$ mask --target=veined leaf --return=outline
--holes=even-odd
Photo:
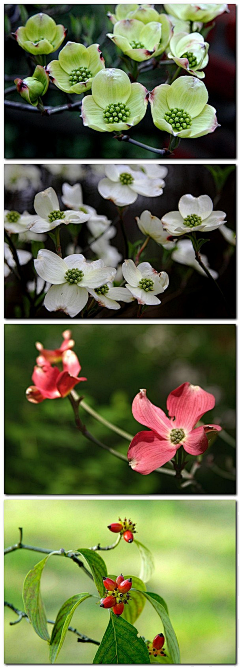
[[[149,664],[150,662],[148,651],[144,641],[138,635],[137,629],[134,627],[121,617],[118,617],[111,612],[109,623],[97,652],[93,661],[94,664]]]
[[[160,596],[158,594],[154,593],[146,592],[153,598],[164,607],[168,615],[169,615],[168,607],[167,604],[164,599]]]
[[[52,664],[55,660],[62,646],[70,623],[74,612],[79,605],[85,600],[92,595],[88,593],[80,593],[82,594],[77,594],[68,599],[62,606],[59,611],[52,631],[50,642],[50,658]]]
[[[139,578],[145,582],[148,582],[152,575],[154,571],[154,563],[152,555],[149,549],[145,547],[142,543],[134,539],[134,542],[137,546],[139,550],[141,557],[142,562],[141,564],[141,568],[139,576]]]
[[[50,638],[47,627],[47,620],[43,602],[42,599],[40,589],[41,578],[42,572],[48,559],[52,555],[49,555],[39,562],[32,570],[30,570],[25,579],[23,587],[23,598],[25,610],[31,622],[36,633],[44,640],[49,641]]]
[[[163,604],[163,599],[156,594],[153,594],[149,592],[143,593],[146,598],[152,605],[161,619],[164,629],[164,633],[167,643],[169,655],[172,664],[180,664],[180,655],[178,643],[176,636],[169,617]]]
[[[84,549],[80,548],[76,552],[80,554],[86,561],[92,573],[95,585],[101,597],[103,596],[106,591],[103,584],[103,577],[107,577],[107,568],[105,563],[103,559],[95,551],[85,548]]]

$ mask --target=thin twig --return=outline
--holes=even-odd
[[[113,544],[103,547],[101,547],[99,543],[96,546],[89,548],[93,551],[108,551],[113,549],[116,548],[119,543],[121,539],[121,535],[118,535],[117,539]]]
[[[127,440],[130,441],[133,439],[133,436],[119,428],[114,425],[100,415],[89,406],[88,405],[85,401],[81,400],[81,407],[92,416],[101,423]]]
[[[5,99],[4,104],[5,106],[19,111],[24,111],[41,113],[44,115],[48,116],[66,111],[71,111],[77,108],[80,110],[81,104],[81,100],[73,103],[69,103],[64,105],[60,105],[55,107],[50,106],[44,107],[42,111],[36,107],[31,105],[18,102],[13,102]]]
[[[130,136],[126,135],[115,135],[114,139],[115,138],[121,141],[128,142],[134,144],[134,145],[144,149],[155,153],[161,156],[162,157],[166,157],[170,156],[172,152],[170,150],[166,149],[159,149],[155,148],[133,139]]]

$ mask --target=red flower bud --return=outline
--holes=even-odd
[[[123,593],[126,593],[131,589],[132,585],[132,578],[128,578],[130,579],[123,580],[118,586],[118,590]]]
[[[109,525],[108,526],[109,530],[115,533],[119,533],[123,529],[123,525],[119,523],[113,523]]]
[[[152,645],[153,643],[153,648],[157,650],[161,650],[164,644],[165,640],[164,636],[161,632],[160,634],[156,635],[154,639]]]
[[[122,603],[117,603],[113,608],[113,612],[118,616],[122,614],[124,609],[124,604]]]
[[[132,543],[134,538],[133,533],[130,531],[125,531],[123,535],[124,540],[129,543]]]
[[[116,582],[117,586],[118,585],[122,582],[124,581],[124,577],[121,573],[118,577],[117,575]]]
[[[110,595],[105,598],[101,599],[100,606],[101,607],[105,608],[109,608],[113,607],[116,601],[116,599],[115,597]]]
[[[104,577],[103,580],[103,584],[105,588],[109,591],[114,591],[114,589],[117,589],[117,583],[111,579],[106,577]]]

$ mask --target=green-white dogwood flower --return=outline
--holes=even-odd
[[[163,192],[162,187],[164,187],[165,183],[162,179],[158,177],[155,179],[150,178],[141,170],[137,171],[132,169],[130,165],[116,165],[110,164],[105,167],[106,178],[101,179],[98,184],[98,190],[101,196],[114,202],[115,205],[121,207],[127,206],[135,202],[139,194],[146,197],[155,197],[160,196]]]
[[[175,242],[169,241],[168,242],[169,232],[165,231],[162,224],[161,220],[157,217],[152,215],[148,210],[142,212],[141,217],[136,217],[136,221],[139,228],[144,235],[153,239],[157,243],[167,249],[171,250],[175,246]]]
[[[169,21],[165,14],[159,15],[159,22],[150,22],[145,25],[140,21],[136,19],[127,19],[119,21],[115,24],[113,34],[108,33],[108,37],[120,48],[122,52],[135,61],[140,62],[147,60],[154,56],[158,56],[165,51],[171,35],[171,26]]]
[[[180,198],[178,205],[178,211],[172,211],[164,215],[161,220],[164,229],[173,237],[191,233],[196,231],[205,232],[209,232],[224,224],[226,215],[226,213],[222,211],[213,211],[213,203],[211,199],[208,195],[202,195],[199,197],[195,197],[189,194],[186,194]]]
[[[181,76],[175,81],[171,85],[165,84],[158,86],[150,93],[150,99],[153,121],[157,128],[161,130],[182,138],[196,138],[205,135],[214,131],[218,126],[215,108],[207,104],[208,98],[208,91],[204,84],[197,77]]]
[[[179,32],[172,37],[170,41],[170,51],[168,54],[168,58],[173,59],[178,66],[186,70],[191,74],[200,78],[204,78],[205,74],[201,70],[207,66],[208,62],[208,54],[209,44],[205,42],[203,36],[197,32],[189,34],[184,32]]]
[[[196,5],[191,3],[183,4],[173,3],[175,4],[165,4],[164,7],[167,13],[173,15],[182,20],[199,21],[203,23],[206,23],[212,20],[224,12],[229,10],[227,4],[214,3],[208,4],[200,4]]]
[[[34,55],[47,55],[57,50],[62,43],[66,35],[66,30],[63,25],[56,25],[55,21],[45,13],[40,13],[31,17],[27,20],[26,25],[18,28],[14,35],[19,45],[25,50]]]
[[[49,63],[47,69],[55,85],[66,93],[75,93],[79,94],[85,92],[91,88],[93,77],[106,66],[98,44],[93,44],[88,47],[78,43],[72,42],[68,42],[60,52],[58,60],[54,60]]]
[[[159,298],[156,295],[164,292],[167,288],[169,284],[169,277],[167,273],[163,271],[164,272],[159,273],[153,268],[149,262],[142,262],[136,267],[133,260],[129,259],[124,262],[122,266],[122,271],[124,278],[127,282],[126,287],[137,301],[142,305],[157,305],[161,303]]]
[[[37,65],[32,76],[28,77],[24,79],[17,78],[13,81],[16,85],[18,93],[30,104],[34,106],[37,106],[39,102],[39,98],[43,96],[47,92],[49,84],[49,77],[43,66]]]
[[[160,14],[150,5],[127,4],[120,4],[116,6],[115,14],[108,13],[108,16],[113,24],[114,24],[118,21],[126,19],[136,19],[141,21],[145,24],[154,21],[154,22],[159,21]]]
[[[82,103],[82,117],[84,125],[101,132],[114,132],[127,130],[141,121],[145,114],[148,101],[146,88],[139,83],[131,83],[126,73],[119,69],[109,68],[101,71],[95,76],[92,82],[92,95],[85,96]]]
[[[69,224],[81,224],[85,222],[91,217],[86,211],[85,213],[79,210],[64,211],[60,211],[58,198],[56,193],[52,187],[50,187],[45,190],[36,194],[34,201],[34,208],[37,215],[31,217],[33,221],[28,227],[34,232],[48,232],[62,224],[68,225]]]

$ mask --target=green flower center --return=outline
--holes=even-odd
[[[180,443],[182,443],[181,442],[185,436],[185,433],[183,429],[172,429],[170,433],[170,442],[176,445]]]
[[[6,214],[5,219],[6,221],[11,223],[15,223],[19,220],[20,216],[20,214],[16,211],[11,211]]]
[[[92,77],[92,73],[87,67],[81,66],[76,69],[72,70],[72,71],[69,75],[69,82],[72,86],[73,85],[80,82],[85,82],[91,78]]]
[[[95,290],[96,294],[101,295],[106,295],[108,293],[109,289],[108,285],[106,284],[104,284],[104,285],[98,288],[95,288]]]
[[[78,284],[82,280],[84,276],[84,272],[76,268],[72,268],[74,269],[69,269],[65,274],[65,279],[70,285],[73,284]]]
[[[112,103],[114,104],[109,104],[105,109],[103,113],[104,121],[107,123],[115,123],[126,122],[128,118],[130,115],[130,111],[128,107],[123,103]]]
[[[144,278],[142,278],[139,282],[139,287],[145,291],[148,292],[153,290],[154,283],[152,279]]]
[[[56,211],[52,211],[48,216],[50,222],[53,222],[60,219],[64,219],[65,218],[65,214],[59,210],[54,210]]]
[[[129,185],[133,183],[134,181],[134,179],[132,175],[128,173],[121,173],[119,180],[122,185]]]
[[[187,129],[191,127],[192,121],[191,116],[186,112],[182,109],[174,108],[166,112],[164,118],[172,127],[172,129],[176,132]]]
[[[199,216],[195,214],[191,214],[186,217],[183,222],[186,227],[194,227],[200,225],[202,222],[202,218]]]
[[[181,58],[187,58],[189,63],[189,67],[192,68],[196,67],[198,63],[198,61],[195,55],[191,52],[184,52],[186,53],[182,54]]]
[[[136,41],[134,40],[130,42],[130,47],[131,45],[132,49],[139,49],[144,48],[144,44],[139,41]]]

